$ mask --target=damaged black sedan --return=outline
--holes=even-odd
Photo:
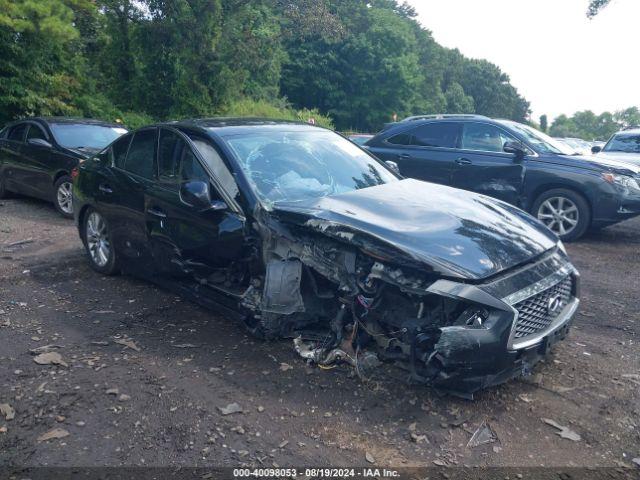
[[[465,191],[397,176],[389,167],[335,132],[304,124],[246,119],[209,119],[156,125],[124,136],[82,166],[74,183],[75,218],[92,267],[103,274],[123,272],[141,276],[200,303],[238,316],[253,334],[266,338],[295,338],[295,350],[310,361],[323,365],[341,360],[363,367],[379,360],[396,362],[406,370],[410,380],[465,395],[527,373],[567,331],[578,306],[579,276],[555,235],[531,216],[501,201]]]

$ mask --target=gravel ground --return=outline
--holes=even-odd
[[[640,290],[640,218],[596,233],[567,248],[583,279],[583,303],[571,334],[531,376],[482,393],[473,402],[440,395],[425,387],[406,385],[401,372],[393,367],[382,367],[369,382],[360,380],[347,366],[325,371],[309,367],[297,357],[289,341],[266,343],[248,337],[241,326],[226,318],[200,308],[142,281],[127,277],[103,278],[89,269],[74,224],[58,216],[51,205],[33,200],[18,198],[0,201],[0,405],[0,438],[0,465],[31,466],[294,466],[387,465],[397,467],[433,465],[506,466],[633,466],[640,453],[640,367],[638,294]],[[474,448],[466,447],[473,433],[486,420],[499,440]],[[37,364],[35,355],[47,351],[59,354],[62,364]],[[563,438],[543,418],[553,420],[581,438],[577,441]],[[224,408],[235,402],[241,411],[225,415]]]

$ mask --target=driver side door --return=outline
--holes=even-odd
[[[158,179],[145,193],[145,213],[147,229],[155,265],[161,275],[175,277],[207,278],[218,269],[225,268],[240,257],[245,243],[244,234],[244,217],[226,204],[212,181],[212,173],[204,156],[217,151],[213,148],[203,152],[183,133],[170,128],[160,128],[158,155]],[[218,208],[198,208],[186,203],[180,192],[181,185],[187,182],[206,182],[209,186],[211,204],[217,202]]]
[[[477,122],[463,122],[460,146],[452,176],[452,186],[490,196],[517,206],[522,205],[522,199],[526,165],[526,159],[517,157],[510,153],[506,153],[503,148],[506,142],[521,142],[504,130],[492,124]]]

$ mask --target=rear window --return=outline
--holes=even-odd
[[[82,149],[92,149],[101,150],[128,131],[121,127],[92,124],[52,123],[50,126],[53,134],[57,142],[65,148]]]

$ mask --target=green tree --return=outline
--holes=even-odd
[[[544,132],[547,132],[548,128],[548,118],[546,114],[544,114],[540,116],[540,130]]]
[[[470,114],[475,113],[474,99],[466,94],[461,85],[456,82],[452,82],[445,93],[446,103],[447,101],[446,113],[451,113]]]
[[[618,111],[613,114],[613,120],[617,123],[622,127],[636,126],[640,125],[640,109],[634,106],[623,110]]]
[[[529,106],[498,67],[486,61],[468,59],[455,50],[443,49],[417,20],[415,10],[399,0],[117,0],[0,0],[0,121],[32,114],[84,115],[108,119],[121,118],[135,126],[156,119],[211,115],[229,112],[280,112],[287,118],[319,117],[326,125],[332,121],[322,115],[330,115],[339,129],[378,130],[396,112],[400,117],[411,114],[475,112],[522,121],[528,117]]]
[[[65,115],[77,113],[74,102],[83,92],[83,70],[85,64],[78,46],[78,31],[74,25],[74,9],[92,10],[92,4],[79,0],[74,1],[52,0],[0,0],[0,121],[4,122],[21,116],[34,114]]]
[[[474,98],[476,113],[491,117],[511,119],[522,122],[526,121],[530,113],[529,104],[509,82],[509,77],[496,66],[484,60],[465,60],[462,71],[462,76],[459,80],[466,93]]]
[[[341,39],[325,38],[321,35],[309,36],[305,42],[290,41],[287,45],[289,60],[285,65],[281,83],[283,94],[299,107],[312,108],[316,107],[332,116],[338,128],[364,131],[379,128],[395,112],[401,115],[410,113],[419,93],[421,77],[417,44],[412,26],[402,17],[395,13],[385,4],[372,3],[368,5],[358,1],[338,1],[334,6],[347,34]]]
[[[614,113],[604,112],[598,116],[589,110],[585,111],[577,112],[572,116],[560,115],[555,119],[550,128],[550,135],[557,137],[575,137],[590,140],[605,140],[618,130],[625,126],[635,124],[633,120],[640,120],[636,115],[640,113],[636,107],[631,108]]]

